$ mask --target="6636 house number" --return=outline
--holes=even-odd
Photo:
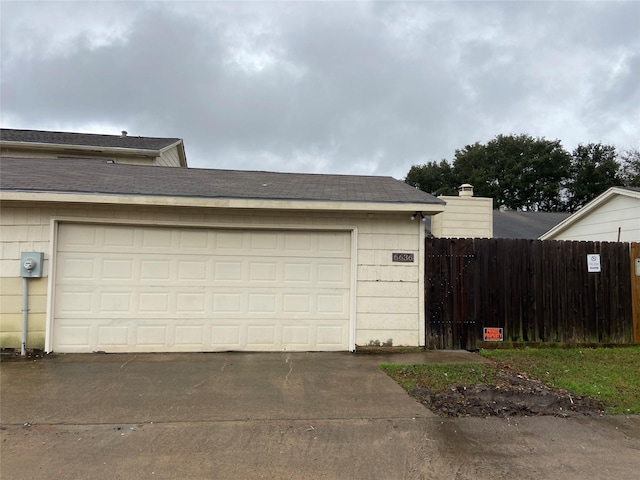
[[[414,254],[412,253],[392,253],[392,262],[411,263],[415,262],[414,261]]]

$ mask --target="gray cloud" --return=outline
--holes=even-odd
[[[1,2],[2,41],[1,120],[2,127],[101,131],[114,134],[125,128],[133,135],[184,137],[190,165],[201,167],[392,175],[400,179],[412,164],[452,157],[455,149],[476,141],[486,141],[501,133],[525,133],[560,140],[569,149],[581,142],[600,141],[624,148],[639,148],[640,114],[640,28],[640,2],[379,2],[365,3],[81,2]]]

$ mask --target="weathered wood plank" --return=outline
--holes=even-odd
[[[630,254],[631,287],[632,309],[632,318],[633,342],[639,344],[640,344],[640,274],[636,269],[640,267],[635,264],[640,260],[640,243],[631,243]]]
[[[430,239],[425,239],[425,309],[427,345],[443,349],[473,348],[482,340],[482,327],[502,327],[508,342],[619,343],[640,342],[640,277],[635,278],[635,257],[640,258],[640,244],[633,244],[630,257],[628,244],[622,243],[487,239]],[[602,270],[596,273],[587,271],[587,254],[600,253]]]

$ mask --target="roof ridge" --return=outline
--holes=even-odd
[[[173,140],[171,139],[180,140],[180,137],[165,137],[134,135],[130,135],[127,133],[126,135],[118,134],[83,132],[78,132],[58,130],[49,130],[27,129],[18,129],[6,128],[0,128],[0,132],[24,132],[46,134],[76,135],[81,136],[95,136],[108,137],[125,138],[142,139]],[[0,142],[2,139],[0,136]]]
[[[63,146],[67,148],[76,147],[82,148],[91,147],[147,150],[152,151],[160,151],[183,141],[179,137],[157,137],[129,136],[124,129],[120,135],[114,134],[73,132],[33,130],[1,128],[0,133],[0,144],[19,145],[23,148],[49,146]]]

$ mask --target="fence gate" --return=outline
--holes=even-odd
[[[473,302],[469,303],[468,299],[474,297],[474,276],[478,274],[477,259],[472,243],[462,242],[457,239],[427,239],[426,260],[426,279],[425,286],[427,337],[427,348],[474,350],[479,327]]]

